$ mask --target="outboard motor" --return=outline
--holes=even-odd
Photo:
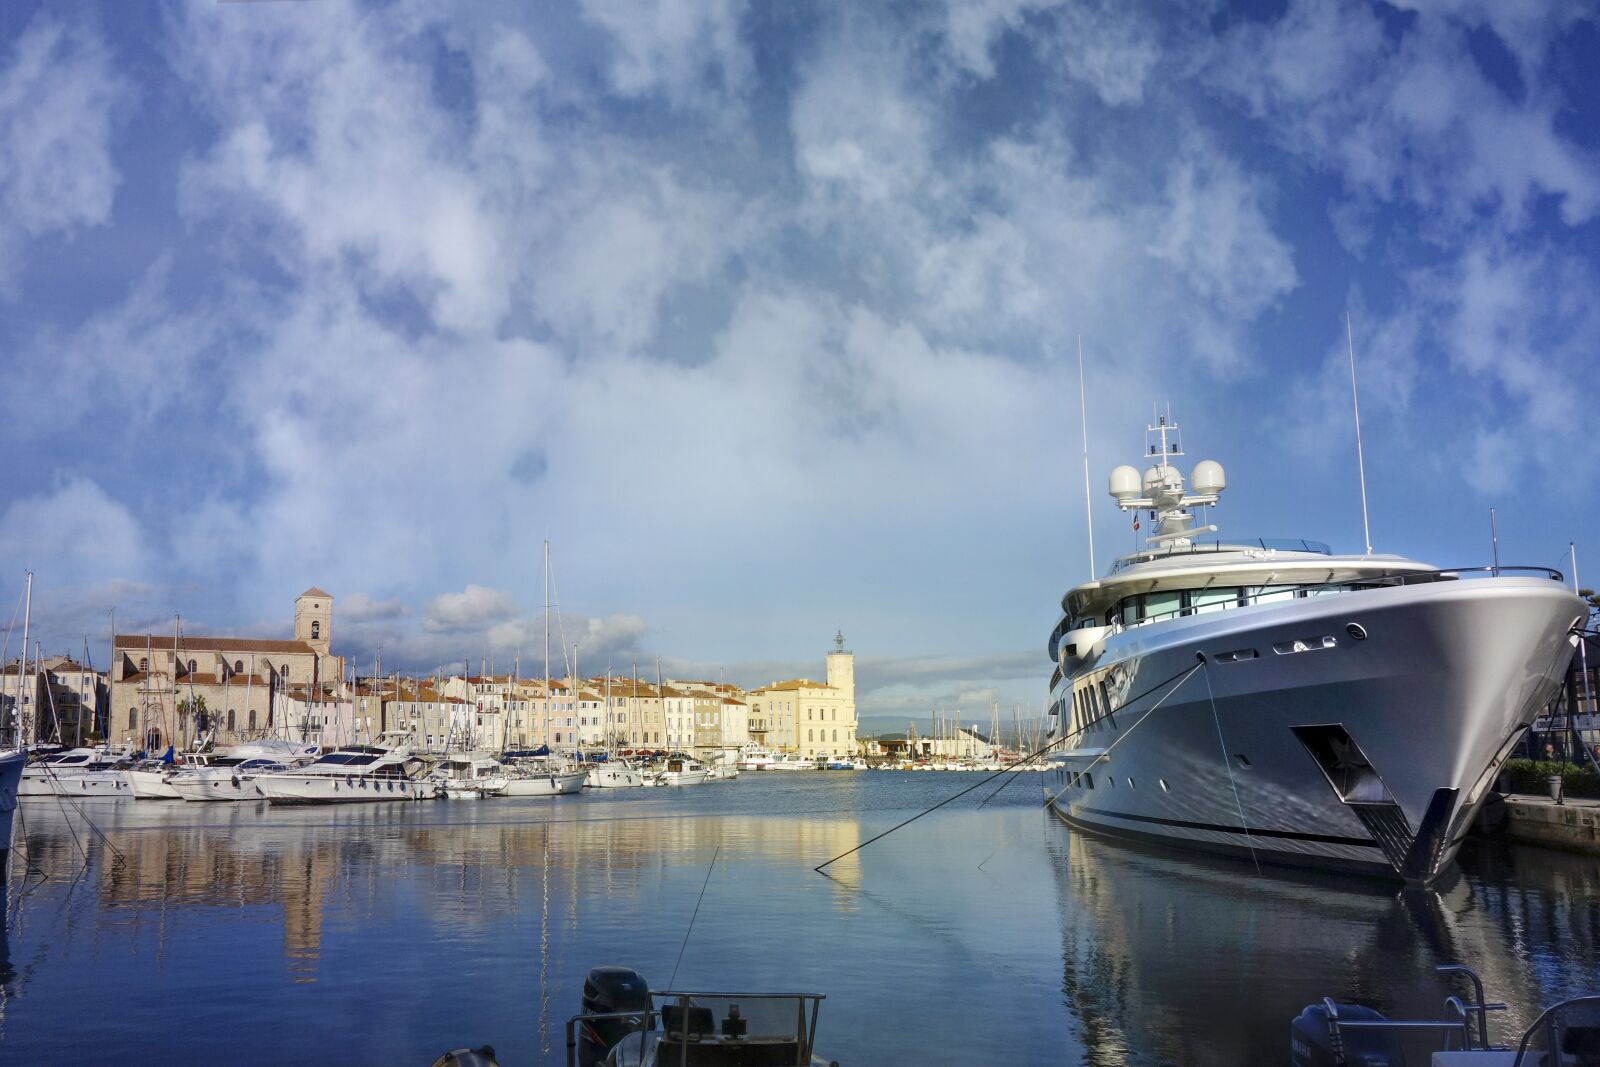
[[[611,1049],[629,1033],[649,1028],[649,984],[635,971],[626,967],[608,966],[591,969],[585,980],[582,999],[582,1014],[629,1013],[627,1018],[583,1021],[578,1039],[578,1061],[581,1067],[598,1067],[603,1064]]]
[[[1365,1028],[1340,1028],[1338,1023],[1360,1021],[1384,1021],[1385,1017],[1375,1010],[1357,1005],[1332,1005],[1334,1012],[1330,1019],[1329,1002],[1307,1006],[1291,1023],[1291,1067],[1406,1067],[1404,1051],[1397,1031]]]

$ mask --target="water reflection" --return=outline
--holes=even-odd
[[[1461,879],[1436,894],[1401,894],[1378,884],[1257,875],[1245,865],[1147,853],[1071,833],[1020,789],[983,808],[956,803],[831,866],[826,879],[811,870],[971,782],[932,774],[738,782],[658,796],[293,810],[247,805],[112,803],[91,809],[103,838],[59,805],[29,806],[8,888],[11,925],[0,945],[0,1056],[20,1062],[49,1053],[69,1060],[154,1059],[178,1050],[194,1060],[425,1063],[444,1048],[491,1042],[507,1064],[562,1063],[562,1027],[589,966],[626,963],[661,987],[679,964],[678,984],[826,992],[822,1051],[845,1062],[992,1062],[999,1041],[1016,1063],[1283,1063],[1288,1020],[1305,1004],[1327,994],[1406,1014],[1433,1015],[1445,994],[1430,968],[1455,959],[1476,966],[1521,1027],[1541,1005],[1575,992],[1600,972],[1600,859],[1499,848],[1468,854]]]
[[[1238,1064],[1283,1062],[1289,1020],[1305,1005],[1326,996],[1369,1005],[1394,1016],[1438,1018],[1449,989],[1432,971],[1437,964],[1462,961],[1478,971],[1491,998],[1507,1001],[1511,1010],[1495,1020],[1503,1035],[1520,1034],[1545,1003],[1574,994],[1595,979],[1595,946],[1600,943],[1600,863],[1575,856],[1497,848],[1470,857],[1464,873],[1437,891],[1387,889],[1381,885],[1288,874],[1258,878],[1247,865],[1133,850],[1084,835],[1064,833],[1054,841],[1065,1003],[1078,1024],[1088,1063]]]

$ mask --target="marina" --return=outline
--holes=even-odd
[[[91,834],[67,801],[28,802],[19,821],[0,980],[0,1048],[8,1061],[96,1059],[106,1047],[143,1060],[170,1048],[174,1037],[151,1019],[182,1018],[187,1054],[245,1064],[337,1061],[425,1065],[446,1049],[492,1045],[505,1066],[564,1063],[563,1031],[590,968],[624,963],[659,988],[801,989],[826,995],[816,1045],[839,1063],[995,1062],[996,1041],[1017,1049],[1016,1062],[1285,1064],[1290,1019],[1324,995],[1377,1007],[1395,1017],[1433,1017],[1444,994],[1433,967],[1468,960],[1509,1010],[1494,1020],[1499,1033],[1520,1032],[1545,1004],[1586,991],[1600,967],[1600,871],[1595,858],[1486,843],[1469,845],[1449,885],[1407,891],[1360,879],[1284,875],[1262,879],[1233,861],[1141,850],[1075,833],[1040,806],[1037,776],[1019,776],[985,805],[983,789],[833,864],[825,877],[812,869],[965,787],[969,775],[887,773],[744,776],[711,789],[589,791],[566,801],[320,806],[99,802]],[[960,1011],[929,1011],[958,994]]]

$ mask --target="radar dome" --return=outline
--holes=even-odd
[[[1143,488],[1146,493],[1152,493],[1161,487],[1162,481],[1161,471],[1158,467],[1152,466],[1145,470],[1143,477]]]
[[[1203,495],[1218,495],[1225,489],[1227,484],[1224,470],[1220,463],[1208,459],[1197,464],[1193,470],[1191,478],[1191,488],[1195,493]]]
[[[1115,468],[1110,472],[1109,493],[1122,505],[1140,496],[1141,488],[1139,472],[1132,466],[1123,465]]]

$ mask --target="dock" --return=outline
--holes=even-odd
[[[1511,794],[1504,797],[1505,818],[1501,828],[1505,838],[1513,842],[1600,855],[1600,800],[1570,798],[1558,805],[1548,797],[1522,794]]]

